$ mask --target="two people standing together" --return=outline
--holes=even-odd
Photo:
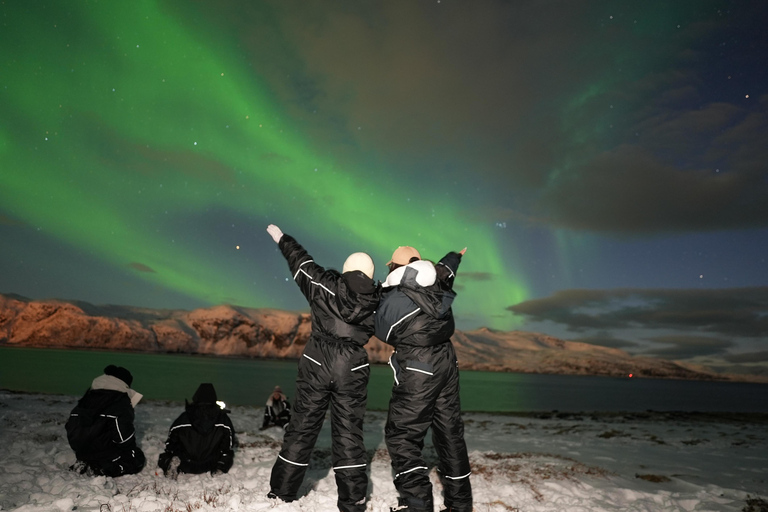
[[[460,406],[458,362],[450,339],[455,329],[451,307],[455,294],[451,288],[464,251],[447,253],[436,265],[423,259],[413,247],[399,247],[388,264],[389,274],[385,283],[374,282],[374,264],[368,253],[352,253],[343,264],[342,272],[321,267],[296,240],[272,224],[267,230],[287,260],[293,279],[311,306],[312,331],[299,363],[293,414],[287,426],[282,447],[271,473],[269,497],[289,502],[296,499],[327,410],[331,410],[332,460],[338,492],[338,509],[343,512],[363,512],[366,508],[368,481],[367,472],[368,460],[363,440],[363,425],[370,368],[364,346],[374,334],[395,348],[389,362],[394,372],[394,381],[385,430],[385,440],[391,458],[395,485],[399,494],[398,505],[390,510],[415,511],[433,511],[433,501],[429,470],[422,453],[425,437],[431,426],[434,446],[439,458],[438,472],[443,485],[445,511],[470,512],[472,508],[470,470]]]

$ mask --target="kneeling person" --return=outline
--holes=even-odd
[[[215,474],[228,472],[233,464],[235,437],[235,430],[227,412],[218,405],[216,391],[211,383],[202,383],[198,388],[193,397],[192,403],[186,403],[185,411],[174,421],[170,429],[164,452],[159,456],[158,465],[167,477],[176,479],[179,472],[197,474],[208,472]]]
[[[134,408],[143,396],[129,387],[134,379],[127,369],[110,364],[104,370],[104,374],[94,379],[90,387],[72,411],[65,426],[70,447],[75,451],[77,461],[70,469],[89,476],[102,475],[113,477],[141,472],[145,464],[145,455],[136,444],[134,424]]]

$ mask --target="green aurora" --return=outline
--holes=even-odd
[[[3,7],[12,20],[0,35],[2,47],[15,49],[2,57],[6,76],[0,136],[0,198],[4,215],[30,229],[35,229],[164,289],[169,289],[211,305],[226,302],[249,307],[275,307],[272,276],[255,276],[257,286],[243,278],[243,268],[254,263],[244,258],[254,244],[273,244],[264,231],[267,218],[304,242],[304,234],[321,243],[371,253],[378,263],[377,277],[383,278],[383,263],[397,245],[416,245],[425,257],[438,258],[447,251],[469,247],[461,272],[459,309],[481,317],[529,297],[523,279],[508,270],[515,255],[501,253],[492,229],[464,220],[451,197],[435,183],[411,202],[396,183],[370,180],[370,175],[388,175],[387,168],[361,169],[342,163],[302,134],[302,125],[284,112],[257,72],[232,56],[237,49],[228,47],[226,34],[194,32],[154,1],[79,3]],[[257,237],[235,245],[207,237],[207,231],[190,232],[189,218],[201,219],[212,211],[218,218],[247,219]]]

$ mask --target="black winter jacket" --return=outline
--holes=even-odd
[[[360,271],[353,271],[342,274],[332,269],[327,270],[315,263],[313,259],[297,241],[284,233],[279,242],[279,248],[286,259],[294,279],[311,306],[312,334],[321,338],[331,338],[363,345],[367,343],[373,334],[374,326],[373,314],[379,302],[380,296],[380,289],[375,282]]]
[[[200,403],[187,404],[185,411],[172,424],[166,444],[165,452],[160,455],[158,465],[166,472],[174,455],[179,457],[181,461],[180,471],[187,473],[200,473],[218,470],[227,473],[233,464],[235,440],[235,430],[228,414],[216,404]]]
[[[455,324],[451,308],[456,295],[452,290],[453,281],[461,259],[461,254],[451,252],[441,259],[435,267],[437,278],[434,284],[424,287],[416,282],[416,269],[406,268],[399,286],[385,289],[375,317],[375,334],[381,340],[395,347],[408,346],[424,347],[437,345],[449,341],[455,330]]]
[[[134,409],[127,394],[119,391],[107,389],[89,389],[73,409],[65,426],[69,443],[79,461],[96,462],[113,459],[117,454],[136,447],[134,424]]]

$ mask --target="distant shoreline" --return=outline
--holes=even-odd
[[[763,384],[768,386],[768,377],[746,374],[742,375],[736,374],[711,375],[703,374],[693,377],[639,375],[628,377],[624,375],[579,373],[524,371],[492,366],[487,367],[471,363],[463,363],[459,360],[460,371],[471,371],[501,373],[513,373],[535,375],[557,375],[635,379],[649,379],[736,383]],[[134,354],[147,355],[162,355],[218,358],[226,360],[253,360],[283,362],[297,362],[301,357],[263,357],[232,354],[221,354],[211,353],[162,351],[122,349],[117,349],[106,347],[92,347],[44,346],[9,344],[0,342],[0,348],[21,349],[54,350]],[[388,367],[387,362],[371,361],[371,365]]]
[[[556,410],[550,411],[479,411],[463,408],[461,413],[475,417],[485,415],[496,417],[521,418],[540,420],[588,421],[606,423],[618,423],[623,424],[628,422],[643,423],[683,422],[698,423],[761,424],[768,425],[768,413],[752,412],[711,412],[689,411],[661,411],[649,410],[644,412],[624,411],[577,411],[561,412]],[[33,397],[41,397],[50,396],[79,398],[79,396],[65,393],[57,393],[16,390],[0,387],[0,393]],[[184,400],[174,400],[146,398],[141,402],[155,404],[184,404]],[[260,409],[262,405],[237,405],[238,408],[249,408]],[[373,414],[380,414],[387,410],[371,409],[366,412]]]

